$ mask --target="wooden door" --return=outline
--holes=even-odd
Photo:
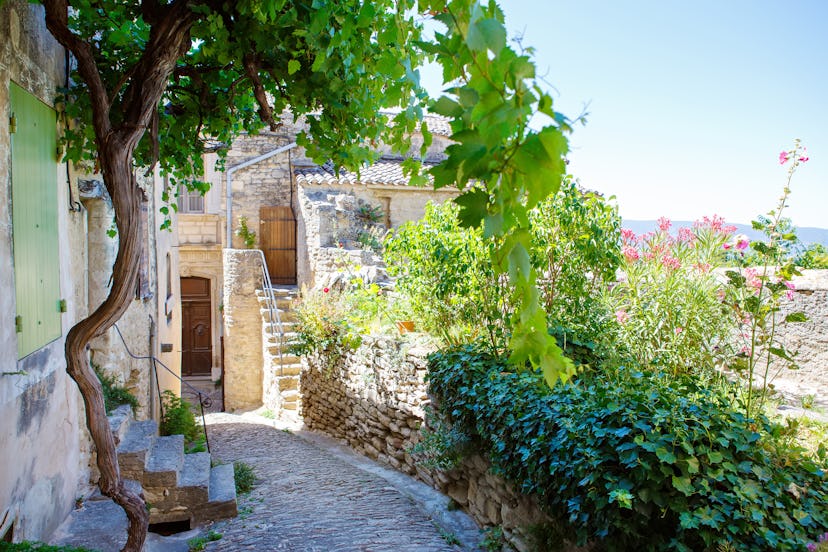
[[[186,376],[193,376],[210,375],[212,367],[212,341],[210,283],[208,279],[191,277],[193,278],[181,278],[182,318],[182,373]]]
[[[294,285],[297,283],[296,276],[296,221],[292,208],[284,206],[272,206],[260,208],[260,242],[266,261],[272,284]]]

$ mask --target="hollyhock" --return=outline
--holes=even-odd
[[[780,165],[785,164],[790,158],[790,153],[787,151],[781,151],[779,155],[779,161]]]

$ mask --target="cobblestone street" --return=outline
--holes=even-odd
[[[211,528],[223,535],[222,539],[206,546],[208,551],[277,550],[318,552],[353,551],[437,552],[476,549],[481,536],[471,520],[460,512],[441,512],[442,520],[438,522],[413,498],[402,487],[418,489],[414,493],[424,492],[443,509],[448,500],[424,485],[406,476],[384,469],[361,457],[349,458],[348,453],[331,451],[331,444],[312,442],[325,437],[300,437],[289,431],[275,428],[264,418],[223,414],[209,414],[207,422],[214,458],[225,462],[243,461],[252,466],[258,481],[250,494],[239,497],[239,518],[217,523]]]

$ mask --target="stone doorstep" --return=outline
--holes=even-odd
[[[179,475],[184,465],[184,435],[171,435],[157,438],[149,454],[144,472],[143,483],[145,487],[174,487],[178,485]]]

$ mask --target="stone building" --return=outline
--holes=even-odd
[[[0,410],[0,540],[47,539],[95,478],[82,401],[76,386],[65,373],[64,342],[70,328],[99,305],[106,295],[118,241],[106,235],[112,223],[112,208],[99,176],[79,174],[61,159],[58,140],[62,120],[55,102],[58,87],[66,86],[69,57],[45,27],[43,7],[20,0],[8,0],[0,5],[0,196]],[[139,416],[149,416],[156,409],[159,390],[150,381],[150,362],[142,357],[157,356],[172,372],[159,371],[160,387],[178,391],[180,324],[176,233],[157,231],[160,221],[154,220],[161,200],[157,174],[141,181],[146,194],[144,231],[146,249],[135,299],[118,325],[125,343],[114,329],[91,344],[91,360],[140,399]]]
[[[369,277],[377,277],[380,260],[371,249],[378,246],[385,231],[421,217],[428,201],[441,202],[458,194],[455,189],[411,188],[402,172],[402,158],[382,149],[380,160],[356,173],[344,171],[337,174],[331,165],[318,166],[305,156],[304,149],[296,145],[296,136],[304,126],[284,113],[279,131],[240,136],[228,153],[224,171],[215,171],[216,154],[208,154],[205,159],[206,179],[212,186],[204,196],[180,189],[178,226],[182,303],[182,368],[184,375],[219,380],[225,367],[225,405],[228,409],[253,407],[262,404],[262,389],[246,380],[262,382],[261,355],[248,355],[262,344],[259,302],[252,295],[260,268],[255,255],[228,255],[226,251],[246,248],[239,230],[242,219],[251,233],[253,247],[262,250],[274,286],[322,287],[343,265],[362,269]],[[434,138],[423,161],[426,165],[442,160],[451,130],[443,117],[425,117]],[[234,282],[237,278],[249,283],[244,292]],[[412,136],[413,149],[422,143],[422,136]]]

